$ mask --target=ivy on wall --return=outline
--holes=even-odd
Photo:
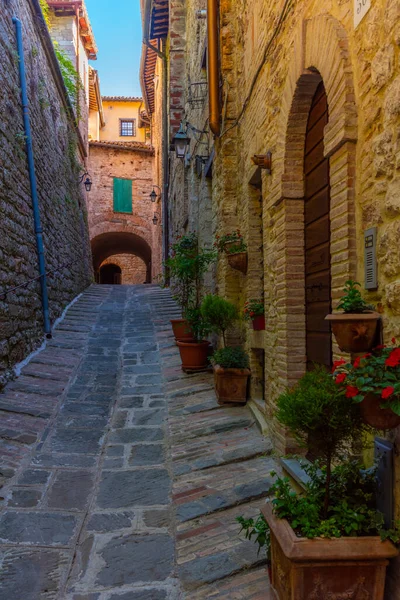
[[[52,39],[55,52],[60,68],[66,89],[78,119],[80,118],[79,104],[78,100],[80,91],[84,89],[80,76],[75,67],[72,61],[69,57],[59,46],[58,41]],[[51,31],[50,11],[47,0],[39,0],[44,20],[49,31]]]

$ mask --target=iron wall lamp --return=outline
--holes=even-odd
[[[149,196],[152,202],[156,202],[157,199],[160,195],[161,197],[161,190],[159,186],[153,184],[153,189]],[[157,195],[157,193],[154,188],[157,188],[159,192],[159,195]]]
[[[182,121],[178,131],[175,135],[173,139],[173,143],[176,154],[176,157],[180,159],[184,159],[186,152],[187,148],[190,143],[190,139],[187,133],[187,129],[185,130]]]
[[[92,180],[91,180],[88,172],[86,172],[80,177],[79,182],[80,185],[83,181],[86,191],[89,192],[91,191],[92,184]],[[87,178],[84,180],[85,176]]]

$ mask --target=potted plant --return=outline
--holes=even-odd
[[[172,325],[176,341],[189,341],[196,337],[187,318],[187,312],[193,308],[199,308],[201,301],[201,292],[202,278],[208,269],[210,264],[216,260],[217,255],[215,250],[211,250],[204,247],[199,248],[196,234],[194,232],[179,237],[171,249],[171,255],[165,264],[169,268],[170,274],[173,280],[173,296],[180,306],[182,310],[183,318],[170,320]]]
[[[194,337],[190,340],[178,340],[176,343],[178,347],[182,362],[182,371],[189,372],[203,371],[207,368],[208,362],[208,357],[210,342],[204,339],[210,332],[211,330],[209,325],[202,315],[199,308],[189,308],[185,314]]]
[[[264,302],[257,300],[250,300],[245,303],[244,308],[244,318],[252,323],[253,330],[258,331],[265,330],[265,325]]]
[[[315,451],[319,453],[319,460],[304,467],[308,477],[302,492],[298,493],[293,490],[287,477],[278,477],[272,488],[272,498],[261,510],[269,531],[271,551],[272,585],[278,600],[351,599],[383,600],[385,572],[389,559],[399,554],[390,539],[397,543],[400,538],[398,527],[388,530],[383,529],[383,515],[376,511],[374,494],[376,482],[374,471],[362,471],[358,462],[344,457],[354,441],[359,439],[364,427],[355,404],[350,402],[332,376],[320,367],[305,375],[295,387],[281,395],[277,402],[277,420],[287,428],[301,444],[306,445],[312,438]],[[253,525],[249,524],[247,533],[251,533]]]
[[[334,375],[336,383],[344,388],[345,396],[360,404],[361,415],[365,423],[377,429],[392,429],[400,425],[400,347],[396,344],[396,339],[392,337],[392,346],[378,346],[372,353],[368,353],[361,357],[357,357],[352,364],[342,359],[334,363]]]
[[[221,236],[217,235],[215,245],[219,252],[224,252],[227,256],[228,262],[231,267],[245,274],[247,271],[248,258],[247,257],[247,246],[239,229]]]
[[[220,334],[222,337],[224,347],[215,352],[211,360],[213,365],[215,388],[217,399],[219,404],[230,403],[246,403],[247,397],[247,384],[250,373],[248,356],[242,348],[238,347],[226,347],[226,333],[234,324],[239,318],[239,313],[235,305],[228,301],[216,295],[209,295],[205,297],[201,306],[201,312],[204,318],[207,322],[212,332]]]
[[[341,351],[351,353],[358,353],[370,351],[374,345],[379,321],[380,315],[372,310],[372,306],[368,305],[362,297],[359,288],[360,284],[352,280],[348,280],[345,285],[344,294],[340,300],[337,308],[344,312],[330,314],[325,317],[330,323],[337,342]]]
[[[179,236],[174,244],[170,247],[170,257],[166,260],[165,265],[168,269],[169,273],[173,280],[173,298],[179,305],[183,315],[193,300],[194,292],[194,284],[193,259],[197,252],[197,237],[193,232],[183,236]],[[171,319],[171,323],[174,335],[176,341],[193,339],[193,333],[186,318]]]

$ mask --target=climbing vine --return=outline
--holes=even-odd
[[[60,48],[58,42],[53,39],[52,41],[61,72],[68,95],[75,111],[77,119],[80,120],[79,99],[80,91],[84,89],[80,76],[75,67],[72,61],[65,51]],[[49,31],[51,31],[50,9],[46,0],[39,0],[44,20]]]

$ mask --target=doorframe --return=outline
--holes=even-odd
[[[274,371],[274,380],[268,383],[266,394],[269,405],[267,410],[273,414],[274,400],[286,387],[294,385],[306,371],[304,251],[304,144],[309,111],[318,83],[323,80],[328,99],[329,120],[324,132],[324,154],[329,160],[331,202],[330,207],[331,237],[331,294],[332,308],[336,306],[346,280],[354,277],[356,272],[355,202],[355,171],[357,128],[357,115],[352,70],[346,30],[338,21],[329,15],[321,15],[300,23],[294,39],[292,55],[282,99],[282,107],[279,117],[277,143],[274,155],[274,168],[267,201],[268,210],[276,225],[275,262],[277,266],[275,275],[276,335],[266,353]],[[293,443],[277,424],[272,423],[277,450],[284,453],[293,450]],[[333,360],[340,354],[337,344],[333,342]]]

